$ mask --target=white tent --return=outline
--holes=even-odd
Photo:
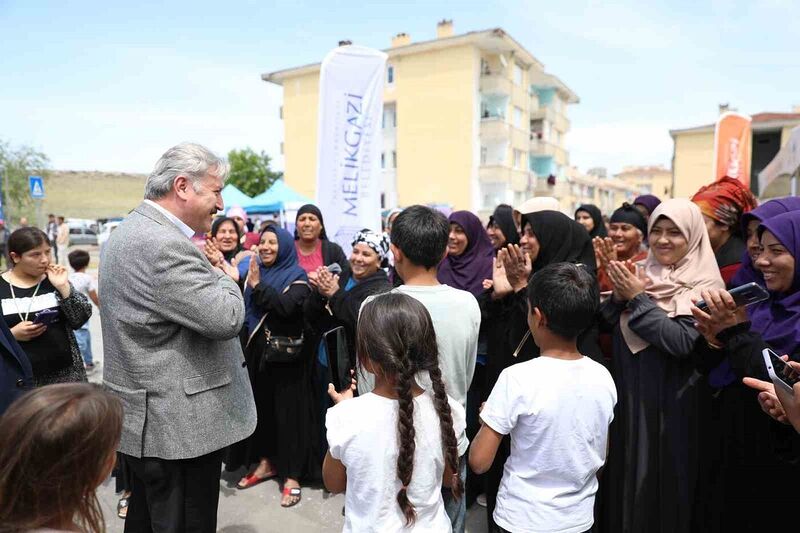
[[[786,182],[790,180],[791,185],[790,191],[778,191],[777,183],[770,189],[774,190],[774,194],[769,194],[766,196],[784,196],[788,192],[793,196],[797,196],[797,180],[800,173],[800,125],[792,130],[788,142],[781,148],[773,159],[758,175],[759,196],[764,197],[767,190],[770,185],[779,180]]]

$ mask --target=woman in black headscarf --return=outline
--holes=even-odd
[[[487,235],[496,251],[509,244],[519,244],[519,234],[513,216],[513,209],[510,205],[504,204],[500,204],[496,208],[487,225]]]
[[[491,392],[502,370],[514,364],[530,360],[539,356],[539,349],[531,337],[527,322],[527,305],[526,290],[529,277],[537,271],[552,263],[567,262],[583,265],[592,275],[596,270],[595,255],[589,234],[582,226],[562,213],[555,211],[540,211],[522,216],[521,223],[522,229],[519,246],[508,246],[499,252],[490,301],[482,309],[482,313],[496,316],[495,325],[503,329],[491,335],[487,365],[487,395]],[[487,502],[488,524],[493,525],[492,516],[504,464],[510,453],[510,440],[506,437],[500,447],[491,468],[487,473]],[[586,324],[586,330],[578,337],[578,348],[581,353],[597,361],[602,357],[597,343],[598,333],[596,324]],[[498,267],[502,261],[505,273]]]
[[[312,204],[306,204],[298,210],[295,222],[295,247],[299,264],[310,278],[314,278],[316,270],[320,267],[336,263],[341,267],[342,271],[349,270],[349,263],[341,247],[336,243],[329,240],[325,230],[323,216],[318,207]]]
[[[589,232],[591,238],[598,237],[602,238],[607,236],[607,229],[600,210],[598,207],[592,204],[582,204],[575,212],[574,219]]]
[[[204,250],[206,255],[212,263],[216,265],[215,260],[219,258],[219,254],[214,253],[217,252],[221,253],[222,259],[234,265],[234,260],[242,250],[242,233],[240,228],[236,221],[232,218],[226,217],[220,217],[213,221],[210,234],[212,239],[207,239]]]

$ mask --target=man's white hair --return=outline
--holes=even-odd
[[[187,142],[176,145],[163,154],[156,164],[145,185],[144,199],[156,200],[165,197],[172,189],[175,178],[181,175],[187,177],[196,191],[198,190],[199,181],[211,170],[225,182],[230,167],[227,162],[202,145]]]

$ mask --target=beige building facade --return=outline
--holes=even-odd
[[[700,126],[671,130],[670,134],[674,142],[673,165],[673,191],[675,197],[690,197],[702,186],[714,180],[714,152],[715,124],[708,124]],[[800,108],[795,108],[794,112],[790,113],[763,112],[752,115],[752,127],[751,146],[752,150],[751,177],[751,188],[757,195],[758,189],[757,180],[758,174],[772,160],[779,150],[788,140],[792,129],[800,124]],[[765,191],[764,198],[789,195],[789,181],[778,180]]]
[[[468,209],[485,214],[501,203],[517,203],[546,189],[548,177],[564,176],[570,162],[565,140],[571,125],[567,116],[568,106],[579,102],[578,97],[559,79],[545,70],[544,65],[503,30],[499,28],[455,35],[452,20],[438,23],[436,39],[413,43],[409,35],[399,34],[392,39],[386,71],[384,98],[382,167],[383,171],[382,206],[387,208],[418,203],[447,205],[455,209]],[[316,171],[318,92],[320,63],[263,74],[262,80],[283,86],[282,116],[284,125],[283,151],[286,183],[306,196],[315,197]]]

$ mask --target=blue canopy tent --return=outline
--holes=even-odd
[[[247,204],[242,205],[248,214],[255,214],[276,213],[299,208],[302,204],[312,203],[312,201],[291,188],[281,179],[277,181],[266,191],[249,200]]]
[[[251,203],[253,199],[242,192],[232,184],[228,184],[222,189],[221,194],[226,210],[231,207],[237,206],[240,207],[245,207]]]

